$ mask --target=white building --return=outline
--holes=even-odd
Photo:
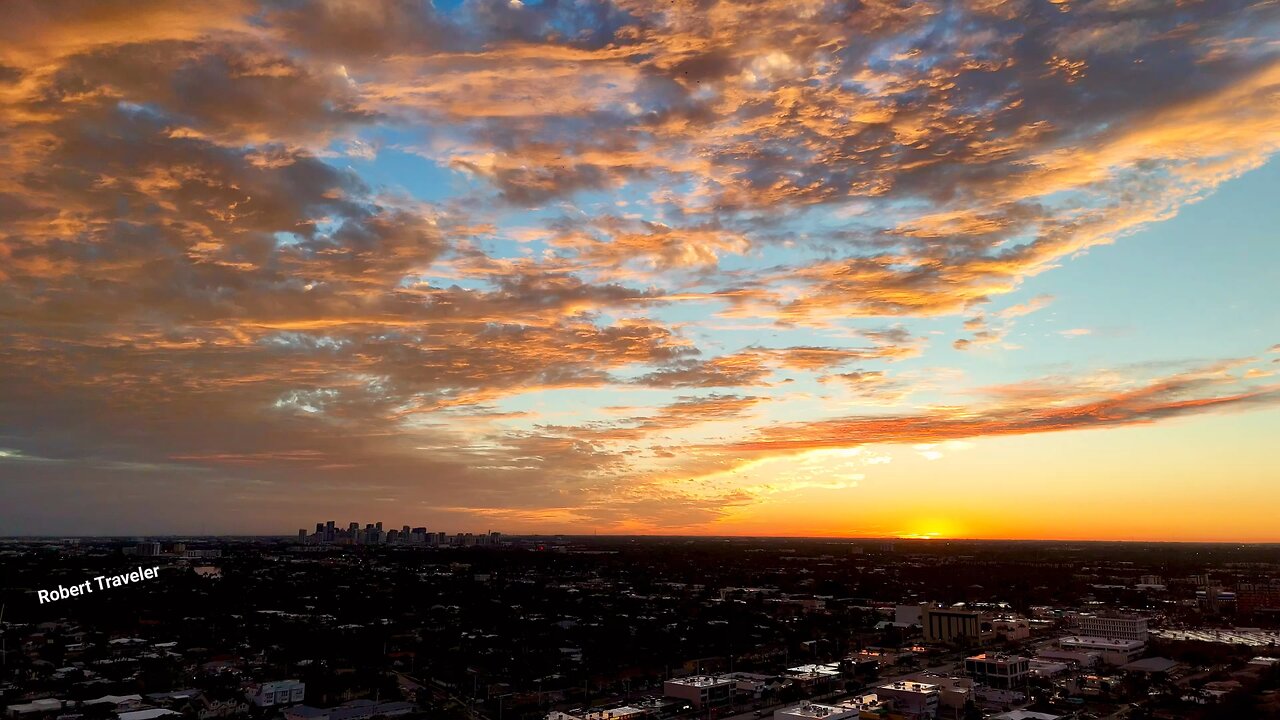
[[[251,686],[246,694],[247,699],[257,707],[271,707],[299,703],[303,701],[305,693],[305,684],[297,680],[283,680],[264,683],[255,686]]]
[[[890,710],[893,706],[891,702],[881,698],[876,693],[866,693],[833,705],[803,701],[797,705],[777,710],[773,714],[774,720],[852,720],[865,717],[879,717]]]
[[[838,680],[841,674],[839,663],[829,664],[808,664],[789,668],[784,671],[784,676],[790,680],[793,684],[803,689],[814,692],[823,690],[828,688]]]
[[[1080,636],[1125,640],[1134,640],[1146,643],[1149,635],[1148,631],[1147,618],[1136,616],[1102,616],[1082,615],[1077,618],[1077,622]]]
[[[1141,657],[1145,649],[1145,642],[1134,640],[1114,639],[1084,636],[1070,636],[1062,638],[1058,641],[1059,646],[1064,650],[1098,654],[1104,663],[1109,665],[1118,666],[1126,664]]]
[[[860,717],[861,711],[855,706],[829,705],[804,701],[797,705],[776,710],[773,714],[774,720],[847,720]]]
[[[725,704],[731,700],[736,686],[736,679],[703,675],[668,680],[664,682],[664,696],[686,700],[698,709]]]
[[[937,685],[915,682],[896,682],[878,687],[876,691],[878,698],[892,702],[895,710],[913,720],[931,720],[937,716],[939,701],[939,689]]]

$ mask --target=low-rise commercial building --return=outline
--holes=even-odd
[[[1063,650],[1090,653],[1096,653],[1105,664],[1116,666],[1124,665],[1141,657],[1145,649],[1145,643],[1137,640],[1112,639],[1096,637],[1079,636],[1062,637],[1057,643]]]
[[[15,703],[7,706],[6,712],[9,717],[27,717],[53,713],[60,711],[65,707],[65,701],[54,698],[44,698],[25,703]]]
[[[305,684],[297,680],[281,680],[250,686],[246,693],[247,699],[257,707],[270,707],[300,703],[304,700],[305,692]]]
[[[799,688],[809,692],[822,692],[830,689],[841,676],[841,671],[838,663],[821,665],[811,664],[788,668],[783,675]]]
[[[797,705],[774,711],[773,716],[774,720],[847,720],[860,717],[860,710],[851,706],[829,705],[804,701]]]
[[[880,686],[875,690],[878,698],[892,702],[894,711],[912,720],[931,720],[937,716],[939,704],[939,690],[938,685],[915,682],[897,682]]]
[[[867,720],[881,720],[893,707],[892,701],[880,697],[875,693],[863,693],[841,703],[840,706],[856,708],[861,714],[857,717]]]
[[[727,704],[732,698],[736,683],[734,679],[707,675],[698,675],[664,681],[664,696],[687,700],[697,709]]]
[[[735,672],[720,675],[721,678],[731,680],[735,683],[735,691],[740,695],[757,699],[763,696],[768,691],[780,689],[785,683],[781,676],[757,673]]]
[[[793,706],[777,710],[772,714],[775,720],[880,720],[895,707],[892,701],[880,697],[875,693],[865,693],[836,704],[824,704],[805,701]]]
[[[994,688],[1009,689],[1025,687],[1030,673],[1030,658],[1009,655],[984,653],[964,659],[965,672],[980,683]]]

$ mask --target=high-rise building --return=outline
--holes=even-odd
[[[1280,617],[1280,585],[1270,584],[1253,583],[1238,585],[1236,591],[1237,614],[1243,617],[1252,617],[1265,614]]]
[[[961,645],[977,644],[980,640],[980,613],[964,609],[935,607],[928,604],[921,609],[921,621],[925,642]]]

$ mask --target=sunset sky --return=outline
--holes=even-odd
[[[1270,0],[665,1],[46,2],[7,2],[0,28],[0,534],[290,533],[327,519],[464,531],[1280,541],[1280,55],[1280,3]]]

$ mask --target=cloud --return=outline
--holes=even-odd
[[[1280,386],[1244,384],[1224,366],[1216,365],[1149,381],[1131,389],[1119,384],[1088,385],[1075,380],[1057,379],[1052,382],[1030,382],[993,388],[990,393],[1001,400],[994,404],[971,406],[942,406],[924,414],[846,417],[807,423],[777,425],[762,429],[756,438],[733,444],[729,448],[742,451],[790,452],[816,448],[843,447],[888,443],[930,444],[951,440],[1145,424],[1188,415],[1277,404],[1280,400]]]
[[[756,484],[728,483],[715,493],[685,493],[654,480],[732,472],[730,451],[975,436],[1127,424],[1271,402],[1266,387],[1213,394],[1193,383],[1079,399],[1057,387],[1022,387],[969,408],[769,426],[809,400],[796,386],[865,404],[898,405],[931,383],[900,367],[932,358],[919,324],[946,317],[953,349],[1004,346],[1015,321],[1050,304],[1046,294],[1009,306],[1004,299],[1082,253],[1164,219],[1267,160],[1280,148],[1280,57],[1273,41],[1278,7],[1270,2],[1156,3],[902,2],[467,2],[451,10],[415,0],[236,2],[177,8],[166,2],[10,2],[0,43],[0,435],[24,483],[9,505],[28,509],[82,481],[95,498],[123,497],[126,468],[145,476],[133,490],[162,503],[182,496],[142,468],[196,468],[191,491],[212,508],[269,507],[320,475],[317,496],[420,497],[425,483],[439,506],[500,517],[641,525],[702,523],[767,492]],[[622,394],[644,394],[650,407],[606,423],[556,421],[526,404],[571,392],[587,417]],[[77,478],[47,481],[52,464],[76,466]]]

